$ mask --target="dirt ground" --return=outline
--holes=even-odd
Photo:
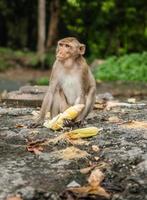
[[[98,135],[83,139],[72,140],[66,137],[65,134],[70,128],[59,131],[53,131],[43,126],[34,128],[29,125],[34,122],[32,112],[38,108],[17,105],[13,106],[6,103],[0,103],[0,200],[63,200],[80,200],[93,199],[102,200],[106,199],[119,200],[147,200],[147,95],[146,84],[131,83],[113,83],[97,82],[97,94],[102,93],[101,98],[107,97],[104,102],[97,98],[97,103],[93,111],[79,128],[94,126],[101,130],[96,134]],[[43,76],[47,76],[51,73],[48,70],[43,72],[30,69],[23,70],[19,68],[15,70],[10,70],[4,73],[0,73],[0,91],[7,90],[16,90],[29,81]],[[89,187],[90,174],[97,169],[104,173],[104,177],[100,180],[100,187],[91,188],[87,192],[87,186]],[[77,192],[78,187],[84,187],[84,192]],[[123,103],[119,105],[113,100],[118,100]],[[76,192],[69,189],[72,187],[76,188]],[[111,93],[115,97],[111,100]],[[73,129],[78,128],[76,125]]]
[[[81,186],[88,186],[88,178],[92,170],[99,169],[104,173],[105,177],[100,184],[103,189],[110,195],[109,199],[116,200],[147,200],[147,102],[145,99],[142,101],[138,101],[134,103],[119,106],[112,106],[111,102],[108,103],[109,107],[102,107],[101,104],[89,115],[82,127],[89,127],[94,126],[99,128],[100,132],[95,136],[79,140],[68,140],[64,134],[65,130],[55,132],[42,126],[35,128],[29,126],[33,121],[32,111],[36,108],[13,108],[1,103],[0,112],[0,188],[0,200],[8,199],[13,200],[11,197],[15,197],[15,200],[58,200],[65,199],[69,200],[88,199],[96,199],[100,200],[109,198],[98,193],[75,193],[67,190],[69,184],[74,185],[73,182]],[[91,169],[84,174],[81,169],[89,168]],[[28,144],[32,145],[28,149]],[[127,98],[123,102],[127,102]]]
[[[45,76],[49,76],[50,72],[50,70],[40,70],[29,68],[18,67],[14,68],[9,68],[11,69],[4,71],[6,72],[0,72],[0,77],[1,79],[16,80],[22,80],[26,82],[31,80]]]

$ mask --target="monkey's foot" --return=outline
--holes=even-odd
[[[75,121],[67,119],[65,119],[64,122],[64,126],[67,127],[73,128],[74,127],[80,127],[84,125],[84,121]]]
[[[28,124],[27,128],[36,128],[41,126],[41,124],[39,123],[31,123],[29,124]]]
[[[67,119],[64,119],[64,121],[63,125],[66,127],[73,127],[75,122],[71,120]]]

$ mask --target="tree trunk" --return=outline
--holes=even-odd
[[[38,55],[42,61],[43,58],[43,55],[45,51],[45,2],[46,4],[45,0],[38,0],[38,40],[37,51]]]
[[[55,42],[57,38],[58,30],[59,15],[60,11],[60,0],[52,0],[50,4],[50,20],[48,32],[47,46],[48,50]]]

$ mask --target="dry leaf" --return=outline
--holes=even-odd
[[[95,152],[99,152],[100,150],[98,146],[96,145],[92,145],[92,150]]]
[[[104,174],[98,169],[94,169],[88,179],[88,182],[91,186],[96,187],[99,185],[100,185],[100,184],[103,180],[104,178]]]
[[[147,121],[128,121],[130,122],[125,122],[127,123],[120,125],[127,128],[140,128],[147,129]]]
[[[84,104],[77,104],[75,105],[70,107],[62,113],[61,113],[55,117],[51,120],[46,120],[44,124],[44,126],[53,130],[58,130],[62,128],[63,128],[64,124],[64,122],[66,119],[69,120],[74,120],[80,113],[83,109],[84,108]]]
[[[60,150],[54,153],[56,154],[56,155],[65,160],[77,159],[87,157],[89,154],[85,151],[83,151],[75,147],[71,146],[72,147],[67,147],[66,149]]]
[[[106,103],[95,103],[94,106],[95,109],[103,110],[106,106]]]
[[[97,135],[100,130],[101,130],[103,129],[99,129],[96,127],[90,127],[86,128],[76,129],[67,133],[66,133],[69,138],[71,139],[75,139],[84,138],[91,137]]]
[[[15,128],[22,128],[27,127],[22,124],[17,124],[16,123]]]
[[[88,181],[89,185],[87,186],[79,187],[69,188],[68,191],[70,191],[74,193],[79,195],[80,196],[85,197],[85,198],[89,196],[87,195],[97,195],[107,198],[105,199],[109,199],[110,198],[110,194],[106,192],[104,188],[100,186],[100,184],[103,180],[104,178],[104,174],[98,169],[94,169],[88,179]]]
[[[43,146],[45,145],[46,140],[36,140],[38,141],[28,142],[27,147],[26,147],[29,152],[32,152],[36,154],[37,156],[37,154],[41,154],[43,150]]]
[[[31,147],[27,146],[27,150],[30,152],[32,152],[36,154],[37,155],[42,153],[43,149],[44,148],[40,146],[36,147],[38,146],[34,147]]]
[[[116,116],[112,116],[108,118],[108,121],[112,123],[122,123],[120,122],[124,121]]]
[[[19,196],[10,196],[12,197],[7,197],[7,199],[5,200],[24,200]]]
[[[89,145],[90,143],[91,142],[81,139],[76,140],[70,139],[67,135],[67,133],[66,136],[66,140],[73,145]]]
[[[82,186],[84,187],[80,187],[70,188],[69,190],[75,193],[81,193],[83,197],[84,195],[85,197],[89,195],[97,195],[102,196],[108,199],[110,198],[110,196],[105,190],[105,189],[100,186],[99,186],[95,188],[96,187],[86,186]]]
[[[82,174],[86,174],[90,172],[90,171],[96,167],[97,166],[93,164],[92,166],[91,164],[91,166],[80,169],[80,171]]]

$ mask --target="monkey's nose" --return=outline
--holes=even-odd
[[[64,57],[64,53],[62,52],[58,52],[57,56]]]

